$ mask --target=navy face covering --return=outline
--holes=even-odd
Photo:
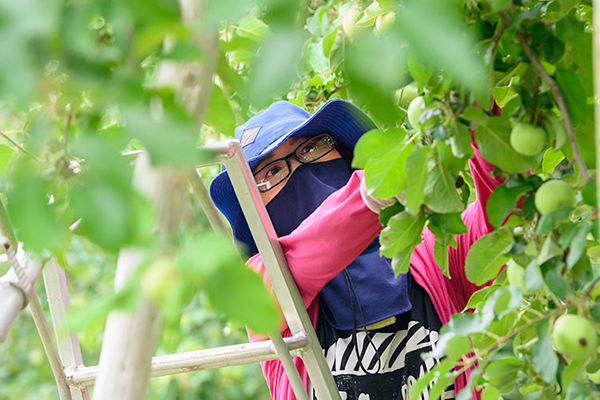
[[[346,269],[333,278],[319,293],[322,310],[329,323],[337,329],[350,330],[355,326],[368,325],[407,311],[411,309],[406,274],[401,274],[396,278],[389,259],[379,256],[379,243],[377,237]],[[301,165],[292,173],[283,189],[268,203],[266,207],[279,237],[290,234],[305,219],[330,195],[346,184],[351,175],[349,167],[342,158],[329,161]],[[360,309],[363,315],[353,312]]]

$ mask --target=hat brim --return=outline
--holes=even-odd
[[[350,102],[340,99],[332,99],[325,103],[320,109],[291,131],[283,133],[264,149],[259,155],[248,160],[251,170],[257,165],[261,159],[291,137],[311,136],[323,133],[328,133],[337,141],[349,150],[353,150],[357,141],[365,132],[377,128],[376,124],[362,111]],[[258,252],[253,240],[226,170],[222,170],[212,181],[209,187],[209,193],[216,206],[227,218],[236,234],[236,238],[248,245],[250,253],[254,254]]]

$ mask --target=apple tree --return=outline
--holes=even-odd
[[[382,240],[382,254],[391,258],[397,272],[407,272],[411,254],[425,227],[435,235],[434,258],[444,274],[448,275],[448,250],[465,229],[459,215],[474,198],[473,180],[466,162],[473,154],[472,141],[503,183],[491,194],[486,213],[495,230],[474,243],[465,263],[466,275],[472,283],[485,286],[471,297],[464,313],[456,314],[444,328],[436,353],[446,358],[414,385],[410,394],[416,399],[424,386],[431,386],[430,397],[435,397],[461,372],[470,371],[470,386],[456,395],[469,399],[473,388],[481,391],[483,399],[510,398],[586,399],[599,397],[600,363],[597,334],[600,321],[600,229],[598,223],[594,128],[593,51],[593,8],[590,0],[305,0],[208,0],[199,18],[186,21],[176,0],[0,1],[0,47],[4,62],[0,63],[0,161],[2,199],[18,238],[27,251],[78,266],[70,273],[86,277],[85,265],[78,265],[73,254],[100,255],[114,265],[116,253],[129,246],[144,250],[147,260],[124,290],[93,301],[94,308],[73,315],[72,325],[84,328],[116,307],[134,307],[141,294],[154,300],[164,313],[167,335],[177,341],[182,309],[201,291],[215,309],[257,331],[270,331],[276,324],[276,313],[258,278],[245,270],[235,248],[221,235],[212,235],[189,186],[179,191],[184,210],[168,239],[154,233],[161,211],[132,185],[134,156],[143,148],[155,167],[182,172],[209,158],[193,148],[231,136],[234,128],[274,100],[287,99],[313,112],[331,98],[347,98],[368,112],[381,129],[368,132],[357,145],[354,164],[365,170],[367,187],[375,197],[401,199],[382,213],[382,222],[390,240]],[[234,306],[259,297],[261,306],[248,310]],[[205,182],[217,171],[213,170],[199,172]],[[234,296],[224,288],[239,287]]]

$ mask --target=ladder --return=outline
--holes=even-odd
[[[296,396],[298,400],[310,399],[291,357],[300,357],[305,365],[311,384],[320,400],[340,400],[340,396],[297,288],[288,267],[271,221],[255,184],[253,176],[238,140],[229,140],[199,148],[213,154],[217,161],[197,166],[199,168],[218,163],[225,165],[235,192],[267,270],[275,294],[292,335],[284,340],[279,333],[271,335],[269,340],[153,357],[149,376],[154,377],[280,359]],[[44,316],[35,293],[25,293],[14,278],[10,285],[0,285],[0,313],[6,317],[0,319],[0,341],[4,339],[2,333],[8,330],[20,308],[15,306],[15,293],[21,292],[23,296],[23,307],[29,302],[32,314],[59,389],[60,400],[89,400],[88,388],[94,385],[100,366],[84,366],[77,336],[74,332],[66,337],[61,334],[70,305],[70,301],[65,272],[55,259],[49,259],[42,271],[51,317],[55,343],[51,337],[50,325]],[[197,172],[192,177],[192,187],[214,230],[226,230],[226,227]],[[15,251],[16,242],[8,224],[3,222],[5,215],[1,208],[0,221],[3,235],[13,239],[6,242],[7,255]],[[32,280],[38,279],[35,269]],[[11,296],[5,295],[12,289]],[[121,266],[117,265],[117,275]],[[6,304],[8,298],[12,303]]]

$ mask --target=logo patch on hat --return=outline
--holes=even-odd
[[[257,136],[263,125],[259,125],[254,127],[246,129],[243,131],[240,138],[241,146],[244,147],[255,142]]]

